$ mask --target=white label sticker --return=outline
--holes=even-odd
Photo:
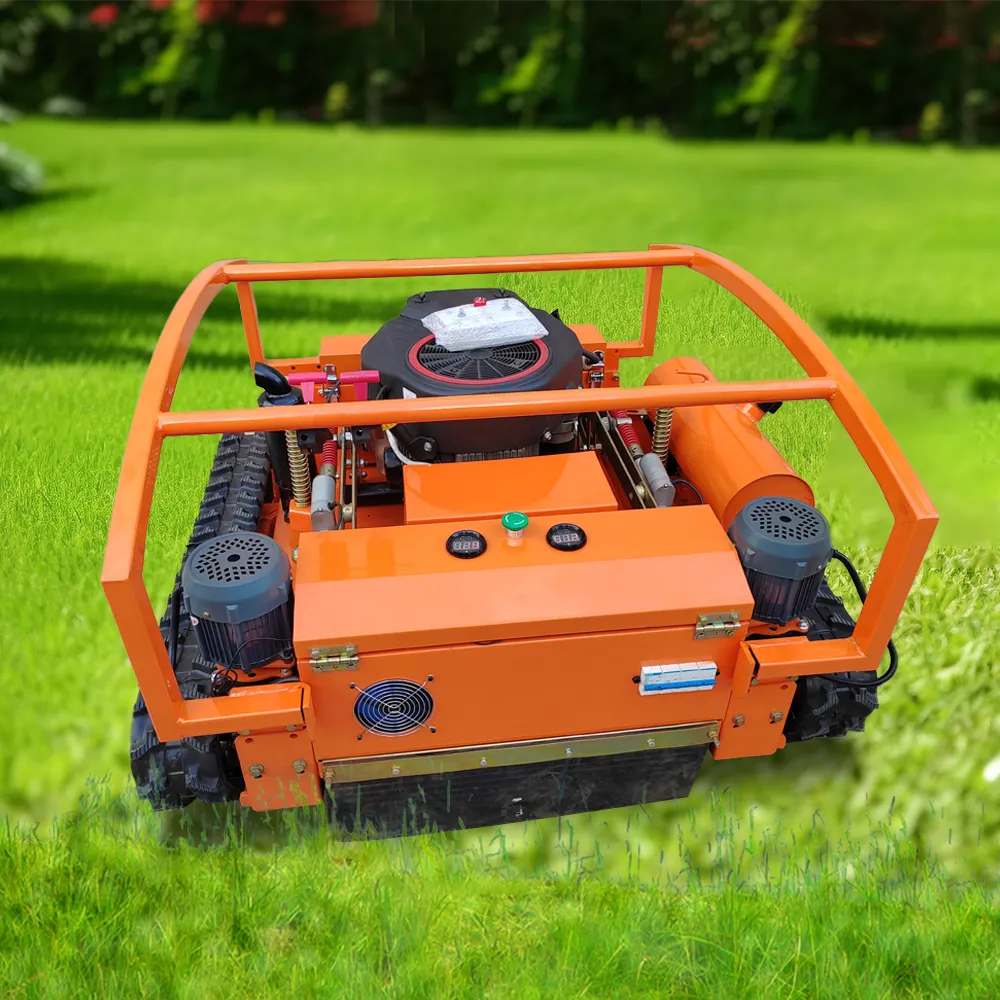
[[[402,388],[402,398],[406,399],[417,398],[415,393],[404,386]]]

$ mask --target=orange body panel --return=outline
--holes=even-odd
[[[765,437],[757,425],[759,410],[753,413],[735,404],[680,408],[673,415],[670,446],[686,476],[692,481],[727,529],[741,509],[752,500],[764,496],[784,496],[801,500],[811,505],[815,502],[812,490],[794,471]],[[715,383],[716,379],[705,365],[693,358],[674,358],[656,367],[646,380],[646,385],[674,385]]]
[[[317,805],[321,800],[321,788],[313,742],[302,732],[290,732],[283,730],[238,737],[235,742],[246,784],[240,800],[243,805],[258,811],[292,807]]]
[[[783,740],[771,712],[786,712],[797,675],[876,668],[934,531],[938,516],[909,464],[868,401],[820,338],[772,291],[733,263],[699,248],[655,245],[649,251],[449,260],[267,264],[225,261],[205,269],[180,297],[155,348],[127,442],[102,575],[103,586],[158,735],[163,741],[214,733],[243,733],[238,749],[247,779],[246,804],[259,809],[287,805],[293,784],[313,791],[317,759],[435,746],[455,746],[690,721],[723,721],[716,757],[771,753]],[[287,550],[297,544],[295,634],[301,682],[234,690],[229,696],[183,700],[142,577],[149,511],[163,441],[166,436],[495,418],[565,413],[565,391],[370,401],[358,399],[347,385],[338,403],[225,411],[170,413],[178,375],[201,317],[222,286],[235,282],[251,361],[263,360],[253,282],[260,281],[575,271],[624,267],[647,271],[637,341],[605,344],[592,327],[576,327],[586,349],[605,351],[605,382],[575,394],[574,413],[674,407],[674,444],[678,459],[710,504],[661,510],[615,510],[534,516],[521,546],[509,548],[498,521],[479,520],[469,511],[446,523],[391,525],[402,518],[402,505],[359,511],[358,530],[312,534],[300,512],[296,524],[274,521],[274,536]],[[758,489],[811,499],[811,494],[755,428],[755,401],[827,399],[882,488],[895,522],[852,639],[813,642],[797,638],[747,641],[743,623],[733,637],[694,641],[694,618],[703,612],[739,610],[744,623],[750,614],[749,592],[723,525]],[[804,368],[805,378],[724,384],[658,371],[642,389],[617,386],[618,359],[653,353],[663,267],[687,266],[729,290],[760,317]],[[350,683],[430,675],[435,688],[434,729],[391,740],[358,739]],[[714,691],[639,697],[632,682],[637,662],[713,659],[720,670]],[[281,370],[356,369],[366,335],[325,338],[317,357],[272,362]],[[476,561],[455,560],[444,552],[445,531],[471,522],[488,537],[489,549]],[[359,644],[358,669],[315,673],[308,667],[309,645]],[[559,553],[545,546],[544,528],[566,518],[582,524],[589,544],[578,553]],[[259,779],[248,772],[252,763],[264,765]]]
[[[505,641],[483,645],[463,644],[392,652],[361,653],[357,671],[344,670],[312,675],[311,686],[317,713],[325,723],[315,736],[317,760],[424,751],[502,742],[721,720],[729,702],[732,665],[745,629],[728,638],[696,641],[692,625],[679,627]],[[358,689],[382,679],[403,677],[428,686],[436,706],[426,726],[408,735],[388,738],[366,734],[353,715]],[[712,659],[721,671],[712,690],[639,696],[634,678],[644,665],[687,662]]]
[[[446,552],[445,543],[451,532],[466,525],[462,522],[312,533],[300,537],[295,589],[294,641],[303,679],[312,677],[308,664],[310,648],[355,644],[360,653],[445,644],[694,624],[699,614],[736,611],[748,619],[753,603],[739,559],[710,509],[702,506],[590,513],[572,519],[587,533],[587,545],[575,552],[556,551],[544,541],[547,529],[564,518],[547,516],[532,519],[519,546],[509,546],[499,520],[474,522],[487,541],[486,553],[472,560],[457,559]]]
[[[517,510],[529,516],[550,514],[616,510],[619,504],[595,452],[578,452],[534,457],[404,467],[403,474],[406,523],[415,524],[467,519],[498,518],[508,511]]]
[[[795,683],[787,680],[751,686],[742,696],[733,693],[719,731],[719,744],[712,749],[714,759],[728,759],[741,757],[769,755],[782,748],[786,742],[783,733],[784,722],[795,691]]]

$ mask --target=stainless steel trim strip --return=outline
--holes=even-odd
[[[571,757],[590,757],[712,743],[718,739],[719,721],[646,729],[582,735],[560,738],[431,751],[421,754],[391,754],[343,759],[320,760],[325,783],[332,784],[454,772],[468,769],[529,764]]]

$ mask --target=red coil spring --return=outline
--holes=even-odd
[[[325,442],[322,448],[321,461],[321,465],[329,464],[336,467],[337,461],[337,444],[335,439],[333,438]]]
[[[611,416],[618,425],[619,432],[624,442],[629,449],[641,447],[632,422],[625,410],[618,410],[616,411],[611,411]]]

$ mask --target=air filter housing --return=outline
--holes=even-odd
[[[829,526],[823,515],[809,504],[787,497],[768,496],[755,499],[742,508],[730,527],[729,534],[740,557],[755,602],[754,617],[763,622],[784,624],[802,616],[814,605],[832,550]]]
[[[291,576],[289,562],[283,550],[268,536],[253,532],[233,532],[207,540],[194,549],[186,560],[182,576],[182,586],[201,654],[208,662],[249,671],[279,659],[290,662],[292,654]]]

